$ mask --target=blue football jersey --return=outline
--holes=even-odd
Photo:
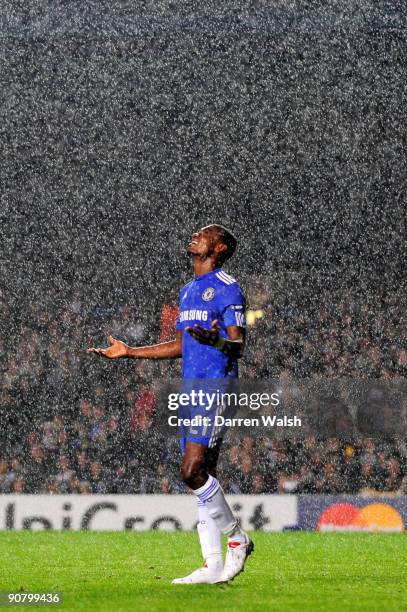
[[[238,374],[238,366],[237,359],[233,359],[212,346],[201,344],[188,333],[184,331],[186,327],[198,324],[209,330],[213,320],[217,318],[221,337],[227,338],[227,326],[233,326],[246,327],[245,314],[245,298],[242,290],[234,278],[218,267],[212,271],[203,275],[197,275],[180,290],[180,310],[176,324],[177,330],[182,330],[182,354],[183,358],[182,371],[183,378],[223,378],[227,377],[236,378]]]

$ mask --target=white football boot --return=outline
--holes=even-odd
[[[209,569],[206,564],[205,565],[186,576],[182,578],[173,579],[172,584],[212,584],[217,583],[222,573],[223,565],[219,564],[213,568]]]
[[[246,533],[242,532],[245,537],[245,542],[240,542],[232,537],[228,539],[226,558],[223,570],[219,578],[214,583],[225,583],[231,581],[242,572],[244,571],[244,566],[247,559],[254,549],[254,544]]]

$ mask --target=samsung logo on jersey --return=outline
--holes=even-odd
[[[189,310],[181,311],[179,317],[180,322],[193,320],[206,321],[208,320],[208,311],[204,310],[195,309],[191,309]]]

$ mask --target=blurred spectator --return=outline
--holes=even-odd
[[[92,493],[103,494],[107,493],[108,489],[108,480],[106,477],[107,470],[104,471],[102,464],[98,461],[91,461],[89,468],[89,480],[92,491]]]

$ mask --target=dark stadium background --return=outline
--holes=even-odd
[[[179,288],[192,275],[185,250],[191,231],[210,222],[221,222],[238,235],[239,249],[227,269],[245,286],[251,307],[263,310],[265,316],[252,327],[245,366],[249,376],[278,376],[283,370],[295,376],[406,376],[405,243],[407,78],[406,31],[407,11],[403,1],[256,2],[63,2],[5,2],[0,33],[1,63],[0,171],[1,191],[1,368],[5,383],[0,396],[2,440],[0,451],[4,480],[18,458],[24,490],[42,491],[49,473],[33,464],[32,447],[41,447],[45,421],[62,437],[48,464],[58,471],[61,453],[72,467],[81,448],[74,425],[82,419],[85,428],[115,416],[121,433],[111,435],[106,469],[131,471],[138,443],[128,436],[129,406],[145,386],[148,407],[148,384],[161,376],[176,374],[177,369],[157,364],[105,363],[85,355],[86,346],[103,343],[109,330],[129,341],[148,343],[159,340],[162,305],[176,305]],[[399,463],[397,485],[401,487],[406,450],[371,450],[380,472],[394,456]],[[147,462],[167,464],[158,438]],[[103,412],[88,421],[81,411],[85,401]],[[89,461],[98,462],[103,451],[88,440]],[[313,338],[312,358],[304,357],[304,342]],[[345,448],[338,442],[337,464],[342,471]],[[321,357],[331,340],[332,360]],[[351,453],[360,458],[365,446],[359,443]],[[342,352],[349,354],[344,366]]]

